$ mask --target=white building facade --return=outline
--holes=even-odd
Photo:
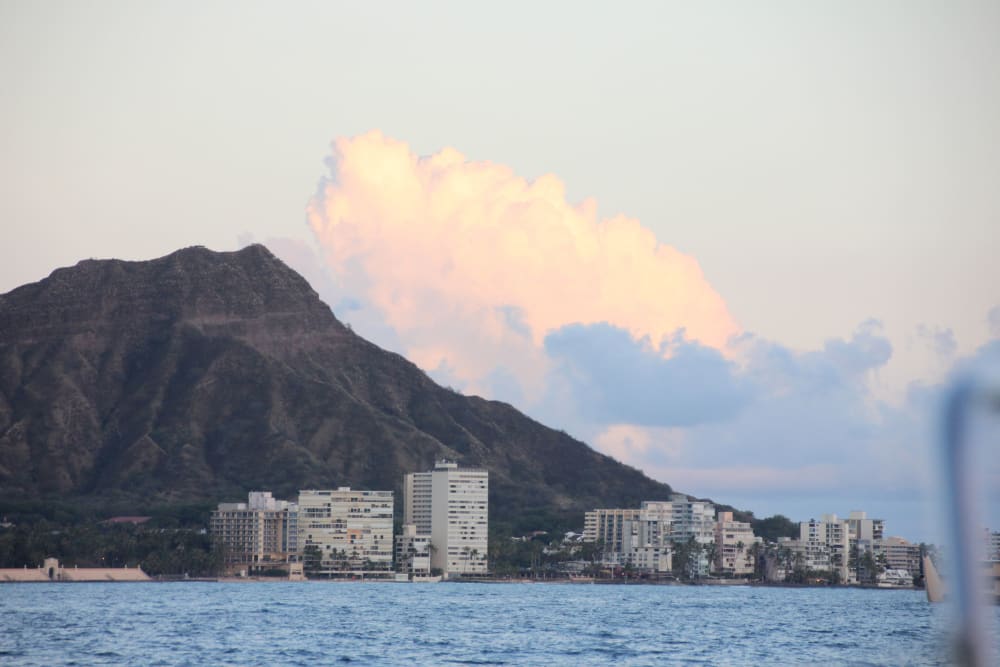
[[[348,487],[342,487],[335,490],[303,490],[299,493],[297,530],[299,551],[316,572],[327,575],[389,572],[392,568],[393,554],[393,491],[354,490]],[[318,563],[309,563],[309,553],[315,554],[318,549]]]
[[[859,583],[863,578],[872,579],[872,573],[865,572],[864,564],[867,560],[866,555],[870,555],[872,559],[878,559],[883,553],[882,546],[884,535],[884,520],[880,519],[868,518],[865,511],[854,510],[850,512],[847,520],[849,531],[849,549],[848,554],[850,583]]]
[[[753,575],[755,568],[755,560],[752,548],[753,544],[760,541],[753,533],[750,523],[735,521],[732,512],[726,511],[720,511],[717,516],[715,536],[716,549],[715,553],[716,559],[714,566],[717,573],[730,576],[739,577]]]
[[[885,566],[887,570],[893,570],[897,572],[906,571],[911,578],[919,576],[921,568],[921,550],[919,544],[914,544],[901,537],[891,536],[883,539],[881,550],[885,557]]]
[[[418,534],[416,524],[403,524],[400,534],[395,536],[395,555],[396,571],[414,577],[425,577],[431,574],[431,552],[430,548],[431,538],[429,534]]]
[[[696,549],[689,561],[689,574],[703,576],[708,574],[709,563],[708,552],[715,539],[715,525],[714,507],[711,503],[690,500],[682,494],[674,494],[670,501],[644,501],[640,508],[618,508],[596,509],[585,513],[583,541],[600,544],[602,562],[607,565],[620,566],[630,565],[642,571],[653,573],[664,573],[672,570],[674,552],[679,544],[695,543]]]
[[[295,503],[274,499],[271,492],[255,491],[249,493],[247,503],[220,503],[210,517],[210,532],[222,542],[225,552],[225,563],[229,569],[242,569],[250,572],[264,570],[297,560],[297,508]]]
[[[626,559],[624,554],[633,544],[632,537],[641,513],[640,509],[631,508],[629,509],[596,509],[585,513],[585,519],[583,541],[593,543],[598,543],[601,548],[603,562],[607,564],[624,565]]]
[[[482,469],[460,468],[453,461],[437,461],[433,471],[407,474],[404,479],[404,522],[415,527],[416,535],[430,535],[431,568],[440,570],[444,576],[471,574],[486,574],[488,566],[488,471]]]

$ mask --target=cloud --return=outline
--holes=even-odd
[[[892,347],[888,339],[881,335],[881,323],[876,320],[870,319],[860,325],[849,341],[834,339],[827,341],[824,347],[824,356],[828,357],[830,361],[848,373],[863,374],[886,364],[892,355]]]
[[[362,335],[411,359],[441,383],[457,389],[507,401],[553,427],[565,429],[607,453],[685,491],[726,501],[782,498],[787,505],[777,510],[796,517],[856,508],[875,498],[904,507],[927,486],[930,476],[930,439],[942,387],[913,385],[902,400],[888,403],[871,392],[894,351],[878,320],[866,320],[847,336],[831,338],[815,349],[797,350],[740,329],[694,259],[663,243],[637,221],[621,216],[598,220],[595,202],[568,203],[561,181],[549,174],[530,182],[501,164],[470,161],[452,148],[420,158],[404,143],[373,133],[335,141],[327,174],[309,203],[307,219],[317,244],[283,244],[274,251],[305,271],[323,297]],[[924,327],[917,333],[944,361],[953,362],[957,347],[951,329]],[[994,335],[1000,339],[1000,305],[988,315]],[[843,505],[815,507],[820,497]]]
[[[953,331],[949,328],[933,327],[921,324],[917,328],[917,335],[931,350],[938,358],[945,360],[951,359],[957,350],[957,342]]]
[[[546,352],[555,363],[552,373],[569,386],[581,415],[605,422],[619,422],[657,426],[687,426],[732,418],[749,399],[749,386],[736,376],[736,366],[715,349],[684,340],[682,335],[655,348],[647,337],[636,341],[626,330],[604,323],[589,325],[569,325],[549,334],[544,343]]]
[[[866,452],[886,415],[868,393],[866,375],[888,362],[893,348],[874,322],[865,322],[849,338],[829,340],[820,351],[797,352],[776,343],[745,334],[735,342],[740,362],[730,361],[715,350],[676,337],[660,349],[653,348],[646,339],[635,341],[625,331],[606,325],[568,326],[546,338],[546,350],[554,361],[550,386],[559,387],[552,400],[565,410],[572,405],[574,423],[589,423],[599,446],[609,425],[629,424],[642,427],[679,427],[683,437],[672,436],[672,461],[689,465],[714,465],[723,462],[753,465],[774,459],[787,466],[844,461],[846,455]],[[630,465],[660,464],[655,447],[630,448]],[[633,431],[630,435],[636,443],[643,440]],[[670,356],[663,356],[663,348],[670,348]]]
[[[682,490],[722,501],[738,497],[747,503],[783,497],[785,514],[805,516],[863,506],[870,497],[915,498],[929,484],[931,418],[938,391],[915,385],[904,403],[896,406],[876,399],[869,389],[873,375],[888,363],[894,350],[878,322],[869,319],[848,336],[828,340],[818,349],[801,351],[746,333],[733,340],[729,356],[685,340],[681,331],[656,349],[647,339],[635,340],[625,331],[606,324],[567,326],[546,338],[546,349],[553,361],[549,379],[550,399],[537,408],[541,420],[563,419],[596,448]],[[807,507],[814,492],[849,497],[842,507]]]
[[[682,327],[691,341],[720,350],[738,329],[723,300],[705,278],[696,260],[657,240],[653,233],[635,220],[622,216],[598,220],[595,202],[568,203],[561,180],[549,174],[530,182],[501,164],[469,161],[453,148],[420,158],[405,144],[372,131],[360,137],[337,139],[328,163],[330,169],[308,206],[308,221],[339,290],[365,304],[397,335],[408,357],[428,370],[444,365],[455,370],[465,390],[485,392],[498,365],[512,373],[529,399],[543,391],[548,361],[542,345],[549,334],[571,324],[611,323],[637,339],[648,338],[654,346]]]
[[[902,401],[893,404],[874,398],[864,377],[886,363],[892,347],[867,322],[848,338],[828,341],[820,350],[798,351],[748,335],[741,337],[743,363],[730,379],[752,385],[751,399],[732,418],[671,429],[633,425],[593,423],[591,441],[603,451],[685,491],[729,502],[739,501],[752,508],[762,506],[802,519],[825,512],[884,507],[896,512],[893,525],[918,533],[933,528],[920,516],[921,498],[933,497],[939,484],[937,440],[943,404],[951,379],[932,384],[912,383]],[[993,340],[955,362],[950,377],[975,377],[994,382],[1000,375],[1000,340]],[[996,427],[995,417],[981,444],[988,447]],[[984,465],[985,475],[998,475]],[[994,498],[993,516],[1000,511]],[[987,457],[996,468],[996,457]]]
[[[1000,338],[1000,305],[991,308],[988,314],[987,319],[991,336],[995,338]]]

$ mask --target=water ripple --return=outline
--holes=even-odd
[[[948,663],[944,649],[948,618],[945,610],[928,605],[920,592],[837,589],[724,588],[669,586],[573,586],[458,584],[427,586],[362,583],[297,583],[277,584],[176,582],[157,584],[12,584],[0,586],[0,662],[15,665],[308,665],[336,663],[369,665],[434,664],[598,665],[611,663],[632,665],[747,664],[939,665]]]

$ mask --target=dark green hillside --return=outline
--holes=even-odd
[[[400,490],[404,472],[426,469],[440,456],[490,470],[492,520],[521,526],[530,517],[567,520],[594,506],[633,506],[644,499],[666,498],[670,488],[522,415],[509,405],[461,395],[436,385],[414,365],[365,341],[343,326],[302,278],[258,244],[229,254],[194,247],[148,262],[86,261],[0,296],[0,502],[69,500],[93,507],[148,507],[237,499],[250,489],[269,489],[286,498],[301,488],[349,486]]]

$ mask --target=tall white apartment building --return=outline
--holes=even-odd
[[[670,503],[651,501],[644,501],[638,515],[626,524],[626,531],[630,537],[630,542],[624,545],[625,562],[631,564],[640,571],[663,573],[672,571],[672,507]]]
[[[846,583],[849,579],[849,552],[850,546],[848,521],[839,519],[836,514],[824,514],[822,518],[824,525],[825,541],[830,553],[830,569],[838,572],[839,580]]]
[[[823,514],[820,520],[813,519],[799,523],[799,539],[779,539],[781,547],[791,552],[795,558],[788,565],[792,567],[800,566],[808,570],[836,572],[841,582],[847,583],[849,574],[849,526],[846,520],[839,519],[836,514]]]
[[[407,474],[404,479],[404,523],[415,526],[417,535],[430,535],[431,567],[441,570],[445,576],[460,574],[483,574],[487,573],[488,541],[488,471],[481,469],[459,468],[455,462],[443,460],[437,462],[433,471]]]
[[[393,558],[393,491],[353,490],[349,487],[342,487],[335,490],[303,490],[299,492],[297,529],[300,553],[308,560],[308,551],[319,550],[319,572],[327,574],[350,572],[378,572],[391,570]]]
[[[866,512],[855,510],[850,512],[847,520],[849,531],[849,543],[848,560],[855,562],[855,567],[849,568],[850,583],[857,583],[860,579],[859,569],[864,555],[870,552],[874,558],[882,553],[882,546],[884,534],[884,520],[868,518]]]
[[[683,494],[673,494],[670,502],[672,509],[671,540],[675,543],[687,543],[693,541],[702,547],[696,558],[691,560],[688,565],[689,575],[706,576],[710,568],[708,549],[715,539],[715,508],[712,503],[690,500]]]
[[[846,581],[847,556],[847,524],[834,514],[825,514],[818,520],[813,519],[799,524],[800,530],[797,553],[802,553],[805,558],[804,567],[809,570],[829,571],[834,569],[840,573],[842,581]]]
[[[841,519],[835,514],[823,514],[820,520],[813,519],[799,523],[800,532],[798,539],[779,538],[779,545],[794,555],[793,562],[787,563],[789,567],[800,566],[808,570],[836,572],[842,583],[858,583],[857,564],[862,554],[869,551],[875,556],[884,552],[884,521],[880,519],[869,519],[863,511],[852,511],[847,519]],[[895,544],[900,559],[909,551],[901,544]]]
[[[605,556],[604,561],[608,563],[623,564],[621,555],[626,551],[626,543],[631,544],[631,539],[626,540],[626,535],[631,535],[633,530],[633,522],[639,519],[641,510],[636,508],[626,509],[596,509],[585,513],[585,520],[583,538],[584,542],[600,543]]]
[[[225,549],[225,561],[227,566],[238,569],[259,570],[296,560],[297,550],[297,509],[295,503],[274,499],[271,492],[254,491],[249,493],[247,503],[220,503],[210,517],[210,532],[221,541]]]
[[[753,552],[751,548],[754,543],[762,541],[753,534],[751,523],[735,521],[732,512],[726,511],[720,511],[717,516],[715,536],[716,552],[716,561],[714,565],[717,572],[733,576],[745,576],[754,574],[755,562]]]
[[[642,571],[657,572],[669,572],[672,565],[670,542],[670,525],[671,509],[668,503],[644,502],[641,509],[597,509],[586,513],[583,541],[601,544],[601,561],[608,565],[631,565]]]
[[[711,544],[715,538],[715,506],[709,502],[689,500],[684,494],[673,494],[670,503],[672,512],[671,527],[671,536],[674,542],[686,542],[693,538],[697,542],[704,545]]]
[[[404,525],[412,525],[416,527],[416,535],[430,535],[432,527],[432,497],[433,479],[431,471],[424,473],[412,473],[404,475],[404,516],[403,521]]]
[[[855,510],[850,512],[847,521],[849,529],[850,540],[861,540],[866,542],[872,544],[883,539],[884,529],[884,520],[880,519],[872,519],[868,518],[866,512]]]
[[[640,508],[596,509],[585,514],[584,541],[602,544],[602,562],[612,565],[632,565],[640,569],[655,572],[669,571],[672,566],[672,554],[675,543],[686,543],[692,540],[705,548],[715,540],[715,525],[714,506],[710,503],[690,500],[682,494],[674,494],[670,501],[645,501]],[[697,558],[689,564],[693,573],[704,575],[708,572],[707,548],[700,551]]]

